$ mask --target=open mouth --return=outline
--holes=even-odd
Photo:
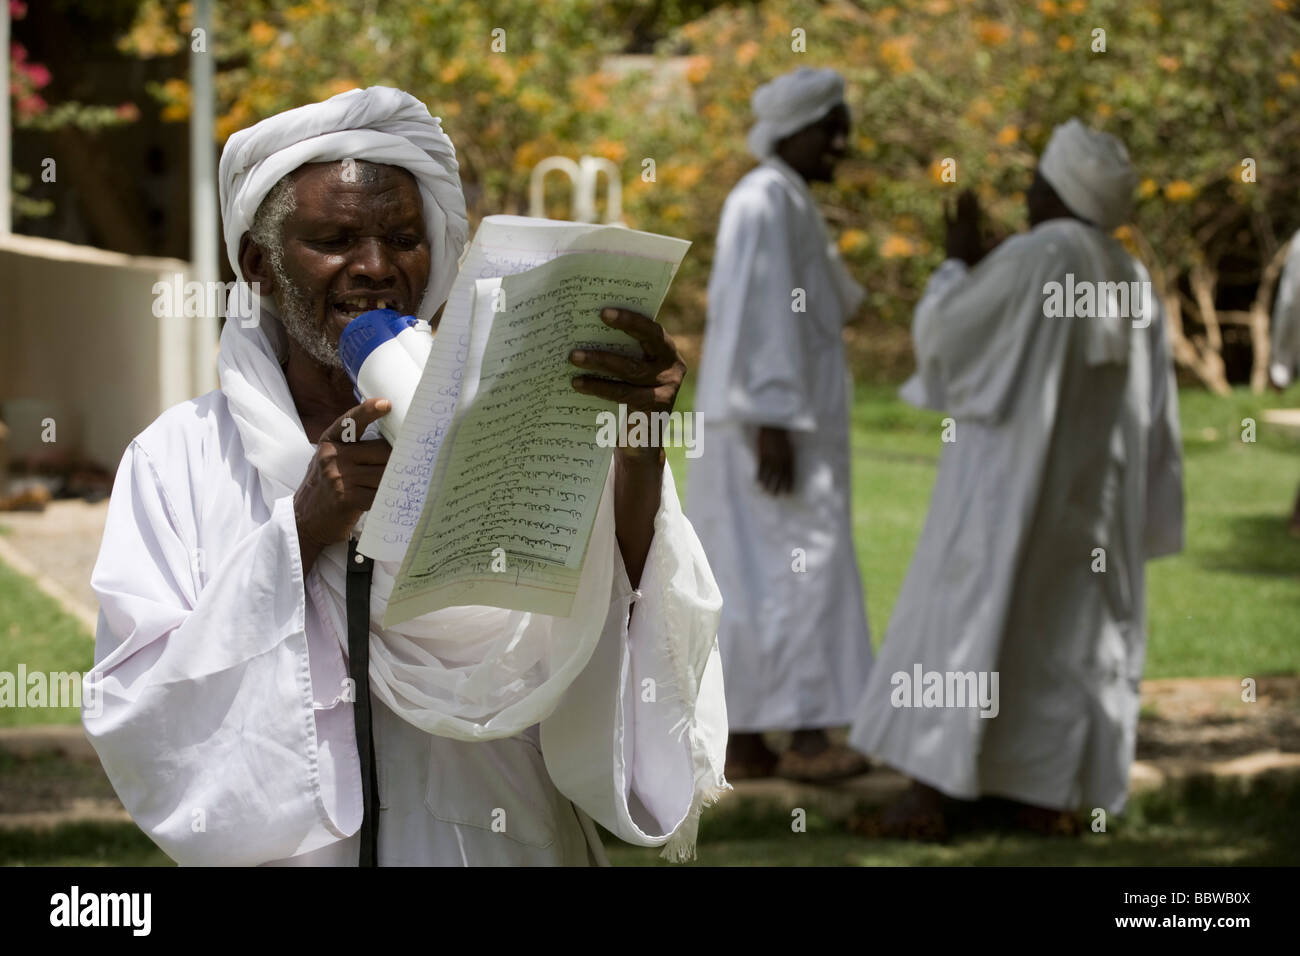
[[[335,301],[330,308],[336,318],[346,323],[360,315],[371,310],[391,308],[401,311],[400,304],[393,298],[362,296],[348,296]]]

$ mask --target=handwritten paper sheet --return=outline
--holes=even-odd
[[[612,256],[653,260],[671,264],[674,273],[690,244],[682,240],[622,228],[505,215],[485,217],[463,257],[434,339],[434,346],[370,512],[364,516],[358,551],[377,560],[400,561],[410,547],[433,475],[437,454],[454,417],[469,354],[472,306],[478,279],[514,275],[566,254],[598,250]]]
[[[363,532],[360,550],[377,558],[403,561],[384,621],[385,627],[451,605],[483,604],[564,616],[569,613],[612,451],[595,445],[597,412],[611,408],[608,402],[573,391],[570,381],[580,371],[567,362],[570,350],[585,345],[634,351],[634,342],[598,319],[599,308],[612,305],[655,315],[688,243],[628,230],[492,216],[465,257],[423,378]]]

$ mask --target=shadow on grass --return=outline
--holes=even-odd
[[[1199,564],[1207,570],[1240,574],[1290,576],[1300,575],[1300,539],[1291,536],[1287,529],[1288,517],[1280,514],[1256,514],[1222,519],[1229,536],[1229,542],[1223,547],[1199,555]],[[1300,602],[1300,591],[1296,598]]]
[[[1125,815],[1108,819],[1105,833],[1088,829],[1078,838],[1048,838],[1010,832],[972,829],[941,845],[863,838],[809,809],[806,832],[792,832],[792,811],[757,803],[748,803],[705,817],[701,832],[697,865],[854,866],[1121,866],[1294,865],[1300,858],[1300,829],[1294,825],[1300,810],[1300,778],[1264,777],[1248,785],[1235,779],[1197,778],[1133,798]],[[607,837],[607,852],[615,865],[666,865],[656,850],[632,847]]]
[[[698,866],[1101,866],[1294,865],[1300,858],[1300,778],[1273,774],[1249,783],[1230,778],[1197,778],[1135,797],[1125,815],[1107,820],[1105,833],[1087,830],[1077,838],[1050,838],[973,828],[942,845],[870,839],[849,834],[843,825],[809,808],[803,833],[792,831],[793,810],[753,800],[705,816],[700,835]],[[75,823],[44,830],[0,830],[0,865],[77,866],[169,866],[172,862],[133,824]],[[604,834],[606,849],[614,865],[668,865],[655,849],[628,846]]]
[[[135,824],[86,822],[66,824],[43,830],[0,830],[0,865],[77,866],[172,866],[172,862]]]

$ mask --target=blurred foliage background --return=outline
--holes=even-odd
[[[854,123],[850,154],[835,185],[817,188],[841,249],[870,294],[849,339],[859,377],[894,381],[911,366],[906,323],[926,278],[942,257],[941,208],[967,185],[980,195],[994,239],[1024,227],[1023,193],[1053,125],[1075,115],[1124,139],[1141,174],[1137,215],[1120,236],[1149,266],[1171,314],[1178,359],[1189,375],[1222,393],[1230,380],[1263,386],[1261,346],[1266,347],[1268,298],[1286,241],[1300,224],[1300,108],[1300,12],[1293,0],[913,0],[795,0],[742,3],[609,0],[456,3],[431,0],[251,0],[217,3],[215,31],[206,48],[218,59],[218,140],[272,113],[358,86],[385,84],[407,89],[426,102],[456,142],[473,221],[495,212],[527,213],[528,175],[546,155],[607,157],[623,169],[623,219],[629,226],[688,238],[695,243],[663,313],[666,324],[690,343],[703,325],[706,285],[721,204],[752,162],[744,147],[750,96],[759,83],[798,66],[833,66],[845,75]],[[137,95],[139,109],[177,127],[187,119],[191,3],[174,0],[113,0],[111,24],[117,56],[151,66]],[[547,214],[568,216],[567,190],[552,176],[547,191]],[[70,19],[90,2],[56,1]]]

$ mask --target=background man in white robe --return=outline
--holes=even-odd
[[[703,453],[691,468],[688,509],[725,598],[719,634],[732,735],[726,772],[733,778],[778,774],[803,779],[832,779],[862,772],[867,764],[849,748],[831,744],[824,729],[849,724],[871,666],[871,646],[852,534],[848,415],[852,388],[843,356],[842,330],[865,294],[847,274],[808,186],[829,179],[846,150],[849,123],[842,78],[832,70],[798,69],[759,88],[752,99],[756,120],[747,142],[761,164],[739,181],[723,207],[708,295],[708,315],[696,406],[704,421]],[[762,731],[794,730],[792,746],[777,759],[759,735]]]
[[[944,411],[955,420],[954,441],[944,447],[928,518],[850,737],[854,746],[904,772],[918,782],[906,798],[868,829],[896,835],[943,836],[946,826],[940,793],[967,800],[987,795],[1016,801],[1018,821],[1034,827],[1068,827],[1077,808],[1123,809],[1134,750],[1145,642],[1144,561],[1181,550],[1183,504],[1177,399],[1163,316],[1153,295],[1149,314],[1131,300],[1128,309],[1094,284],[1095,301],[1108,300],[1107,317],[1055,317],[1046,311],[1050,283],[1148,282],[1147,272],[1109,235],[1129,214],[1135,174],[1122,143],[1072,120],[1054,131],[1027,197],[1031,228],[981,259],[977,202],[967,192],[948,228],[948,259],[933,276],[915,313],[913,331],[919,369],[901,393],[912,404]],[[990,708],[954,694],[927,702],[910,682],[918,667],[923,674],[999,673],[998,698]]]
[[[363,786],[347,676],[344,565],[349,537],[372,501],[390,450],[371,425],[388,407],[381,399],[357,404],[336,352],[340,332],[355,314],[382,304],[428,319],[446,298],[466,236],[465,208],[452,144],[422,103],[399,90],[372,86],[272,117],[230,138],[220,164],[226,246],[239,277],[260,283],[262,315],[230,314],[221,337],[220,389],[167,411],[128,447],[114,486],[103,544],[91,581],[102,603],[94,671],[84,725],[116,790],[137,823],[174,859],[186,864],[357,864]],[[629,843],[668,846],[672,858],[691,855],[700,808],[721,791],[726,722],[714,635],[720,598],[658,450],[617,449],[604,491],[572,617],[562,619],[492,608],[449,608],[389,630],[379,625],[397,566],[376,562],[371,606],[370,669],[379,797],[379,864],[603,863],[593,818]],[[670,340],[644,316],[620,312],[609,322],[643,344],[642,361],[591,351],[573,387],[647,410],[669,408],[684,370]]]
[[[1283,390],[1291,385],[1300,366],[1300,230],[1292,236],[1284,265],[1279,279],[1273,306],[1269,373],[1271,382],[1276,389]],[[1298,492],[1289,525],[1292,534],[1300,537],[1300,494]]]

